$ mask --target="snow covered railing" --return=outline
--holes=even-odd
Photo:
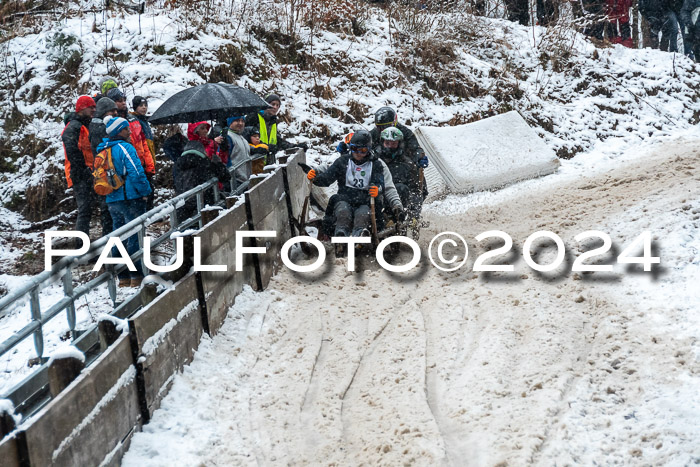
[[[240,272],[193,271],[186,253],[185,263],[158,294],[149,292],[154,286],[149,284],[142,286],[140,305],[119,314],[122,319],[103,314],[98,324],[99,336],[89,337],[100,346],[100,351],[87,355],[86,333],[75,340],[73,345],[85,354],[85,359],[75,350],[60,355],[68,374],[59,374],[59,383],[49,397],[32,410],[21,410],[21,402],[16,396],[0,403],[6,415],[14,420],[13,428],[0,432],[0,458],[3,466],[48,465],[118,465],[134,433],[149,421],[170,389],[175,374],[192,360],[203,335],[217,333],[237,295],[245,288],[264,289],[279,266],[281,245],[293,235],[293,220],[298,221],[308,189],[305,175],[297,163],[306,161],[302,150],[285,166],[280,166],[245,193],[243,199],[234,203],[228,197],[226,209],[203,211],[208,219],[202,228],[191,231],[187,237],[197,236],[201,241],[202,264],[234,264],[236,255],[236,232],[242,230],[268,229],[278,231],[277,239],[268,245],[268,252],[260,257],[247,256]],[[38,391],[39,384],[35,378],[26,381],[25,392]],[[261,240],[251,237],[251,244]]]
[[[186,229],[196,224],[201,228],[202,224],[201,212],[204,207],[204,193],[209,190],[213,190],[215,203],[221,203],[221,197],[217,179],[211,180],[169,200],[142,215],[106,236],[92,243],[87,253],[79,257],[65,257],[56,262],[51,269],[36,276],[22,286],[0,300],[0,316],[4,315],[19,304],[22,306],[29,298],[31,320],[28,324],[0,344],[0,358],[33,334],[36,356],[40,361],[43,357],[44,345],[43,326],[59,314],[65,310],[69,329],[74,340],[76,322],[75,301],[107,282],[109,295],[115,307],[117,306],[117,274],[127,266],[121,265],[107,265],[104,273],[77,288],[73,287],[73,269],[94,259],[102,252],[110,237],[119,237],[123,243],[136,232],[139,237],[140,250],[130,256],[133,261],[139,260],[143,255],[143,240],[148,226],[156,222],[169,219],[170,229],[151,242],[151,249],[169,240],[174,232]],[[41,290],[55,282],[62,279],[64,297],[47,309],[42,311],[39,296]],[[190,218],[179,221],[176,208],[183,206],[188,199],[196,198],[197,214]],[[228,169],[232,173],[231,184],[231,193],[238,196],[248,188],[248,182],[240,183],[236,180],[235,170],[245,165],[251,166],[249,160]]]

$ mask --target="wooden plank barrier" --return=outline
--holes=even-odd
[[[287,183],[289,188],[289,196],[292,208],[292,214],[295,219],[299,220],[304,202],[310,191],[310,187],[305,173],[298,163],[306,163],[305,151],[299,149],[295,154],[289,157],[287,165],[284,169],[284,173],[287,179]]]
[[[84,465],[118,465],[133,436],[150,418],[168,392],[175,374],[191,361],[205,330],[214,335],[220,328],[235,298],[247,283],[258,290],[266,288],[273,274],[280,268],[280,248],[292,235],[290,215],[299,217],[308,189],[305,174],[297,164],[306,160],[302,150],[289,157],[287,167],[270,174],[245,194],[244,200],[226,199],[228,209],[207,214],[207,224],[196,235],[201,238],[202,265],[227,264],[227,272],[195,272],[191,270],[192,238],[186,238],[186,263],[177,273],[163,274],[167,280],[177,280],[174,286],[153,299],[155,292],[144,286],[143,308],[129,320],[129,333],[120,334],[112,323],[101,326],[101,343],[104,353],[84,370],[46,405],[9,435],[0,438],[0,462],[3,466]],[[240,230],[273,230],[277,237],[244,240],[245,246],[266,246],[265,255],[245,255],[241,272],[235,272],[236,233]]]
[[[129,319],[129,329],[133,348],[135,349],[136,365],[142,379],[142,390],[141,411],[145,420],[149,420],[154,411],[158,408],[163,397],[167,394],[175,374],[191,361],[201,339],[202,333],[202,322],[194,272],[190,273]]]
[[[3,438],[0,442],[0,455],[1,465],[4,467],[21,467],[20,461],[19,454],[17,446],[17,440],[15,436]]]
[[[272,238],[253,239],[253,246],[263,246],[267,248],[266,253],[255,255],[254,260],[258,269],[257,285],[256,290],[262,290],[266,288],[272,276],[281,266],[280,251],[283,244],[291,236],[282,171],[279,170],[269,176],[252,189],[245,193],[246,208],[248,216],[248,224],[250,229],[259,231],[268,230],[276,232],[276,236]]]
[[[11,414],[6,411],[0,406],[0,436],[5,437],[0,440],[0,459],[3,462],[0,465],[10,467],[20,466],[20,458],[16,436],[6,436],[14,431],[16,427],[15,421]]]
[[[136,382],[136,376],[129,336],[125,334],[116,340],[112,346],[84,371],[62,392],[21,427],[26,444],[26,463],[34,466],[55,465],[97,465],[119,459],[128,446],[130,438],[134,431],[140,429],[141,421]]]
[[[236,231],[248,230],[245,204],[241,203],[223,212],[220,216],[195,235],[201,237],[201,251],[202,265],[227,265],[227,272],[217,272],[203,271],[201,276],[208,322],[208,327],[210,334],[215,335],[223,323],[228,311],[234,300],[246,284],[255,287],[255,272],[252,255],[243,255],[243,271],[236,271],[235,254]],[[250,244],[247,238],[243,244]]]

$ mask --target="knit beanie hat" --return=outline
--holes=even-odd
[[[85,95],[79,97],[76,103],[76,112],[79,112],[84,109],[90,107],[95,107],[96,105],[92,97]]]
[[[266,102],[268,103],[272,103],[273,101],[277,101],[281,103],[281,100],[279,95],[272,93],[273,94],[269,94],[265,99]]]
[[[117,100],[121,100],[126,98],[125,94],[117,88],[111,88],[106,94],[106,96],[116,102]]]
[[[115,102],[111,99],[107,97],[103,97],[97,102],[97,106],[95,116],[97,118],[103,118],[108,111],[115,110],[117,109]]]
[[[198,156],[203,158],[207,158],[206,151],[204,145],[199,141],[189,141],[185,146],[181,155],[182,156],[189,154],[194,154]]]
[[[134,110],[140,106],[145,103],[147,106],[147,100],[145,97],[139,96],[135,96],[132,100],[132,104]]]
[[[259,136],[260,132],[257,127],[249,126],[244,128],[242,135],[250,144],[251,142],[251,137],[255,135]]]
[[[118,84],[115,78],[114,78],[110,76],[105,76],[100,82],[100,92],[104,95],[106,95],[109,90],[113,88],[118,88]]]
[[[226,121],[227,127],[231,127],[230,126],[233,121],[245,118],[245,116],[233,116],[226,119]]]
[[[121,131],[129,126],[129,124],[127,120],[123,118],[119,117],[113,117],[107,121],[106,126],[106,130],[109,137],[114,137],[118,135]]]

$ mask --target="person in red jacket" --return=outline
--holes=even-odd
[[[117,107],[117,115],[127,120],[130,126],[133,144],[145,170],[146,175],[152,177],[155,173],[155,164],[147,145],[145,135],[140,123],[134,116],[129,114],[128,111],[125,94],[117,88],[113,88],[108,91],[106,96],[113,100]]]
[[[607,35],[612,43],[619,43],[626,47],[633,48],[633,43],[631,33],[629,12],[631,7],[631,0],[606,0],[606,11],[608,16]]]
[[[188,124],[187,136],[190,141],[199,141],[204,145],[207,156],[211,160],[217,152],[219,145],[223,140],[223,136],[218,136],[212,139],[210,139],[208,135],[211,128],[210,124],[204,121],[200,122]],[[226,165],[227,161],[222,156],[221,161]]]

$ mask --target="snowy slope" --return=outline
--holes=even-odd
[[[46,197],[63,198],[61,120],[80,94],[95,91],[99,80],[108,73],[117,77],[130,98],[137,94],[148,97],[152,113],[165,98],[189,86],[222,77],[263,94],[274,91],[284,96],[283,113],[290,123],[281,127],[285,133],[315,140],[319,155],[331,153],[331,143],[353,127],[370,124],[372,112],[384,104],[397,107],[401,120],[416,126],[464,123],[517,108],[561,157],[592,149],[598,141],[620,139],[633,144],[697,124],[700,113],[698,67],[684,57],[650,50],[630,50],[619,46],[597,50],[580,35],[539,28],[529,29],[498,19],[473,18],[467,15],[433,15],[432,31],[407,39],[396,24],[392,28],[384,10],[368,6],[363,35],[299,26],[296,56],[285,55],[287,36],[276,36],[280,43],[271,42],[272,24],[262,31],[257,16],[246,17],[236,31],[218,18],[203,18],[187,8],[150,8],[143,16],[113,10],[103,14],[75,12],[48,28],[39,27],[4,42],[0,92],[0,127],[12,129],[1,134],[13,154],[25,154],[14,163],[17,173],[0,173],[0,200],[39,221],[54,214]],[[73,82],[63,84],[65,60],[75,52],[81,60]],[[15,104],[21,117],[8,113]]]

